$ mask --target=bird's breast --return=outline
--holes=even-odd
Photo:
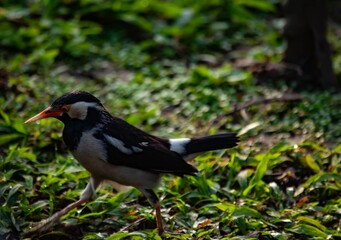
[[[103,179],[111,180],[119,183],[123,185],[132,186],[140,188],[153,188],[158,182],[160,178],[159,174],[121,165],[115,165],[107,162],[107,153],[105,148],[105,144],[99,139],[94,137],[94,133],[98,130],[96,129],[90,130],[92,131],[83,132],[78,145],[76,149],[71,152],[84,168],[85,167],[91,174],[98,176]]]
[[[93,136],[95,129],[85,132],[83,132],[80,138],[79,142],[77,146],[73,151],[72,149],[72,153],[77,160],[89,171],[93,173],[97,171],[96,164],[100,162],[105,162],[106,160],[106,151],[104,147],[105,147],[101,141]]]

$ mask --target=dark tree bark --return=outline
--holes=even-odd
[[[302,75],[296,79],[301,87],[321,87],[325,89],[337,86],[336,85],[336,80],[333,72],[329,45],[326,37],[327,31],[327,5],[326,0],[286,0],[284,6],[284,12],[287,21],[284,30],[284,36],[287,41],[287,48],[284,55],[283,62],[287,64],[297,65],[301,69]]]

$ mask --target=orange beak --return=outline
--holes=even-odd
[[[54,109],[50,106],[38,114],[27,120],[24,122],[27,123],[34,122],[43,119],[53,117],[61,116],[63,113],[63,111],[62,110]]]

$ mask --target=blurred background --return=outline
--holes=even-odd
[[[201,171],[200,176],[182,178],[166,176],[159,189],[169,239],[308,239],[322,239],[340,237],[341,135],[341,2],[337,0],[196,0],[128,0],[124,1],[90,0],[1,0],[0,6],[0,239],[21,239],[28,228],[78,198],[89,176],[68,152],[61,138],[63,124],[52,119],[25,126],[23,122],[46,107],[56,98],[73,90],[85,90],[98,97],[111,113],[153,134],[168,137],[197,136],[229,131],[239,132],[242,140],[239,147],[233,150],[208,153],[197,158],[193,164]],[[47,234],[26,237],[38,239],[157,239],[152,211],[145,198],[134,189],[119,193],[109,185],[98,190],[97,200],[87,204],[81,209],[71,212]]]

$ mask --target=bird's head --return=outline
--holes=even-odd
[[[62,96],[57,99],[48,107],[44,110],[38,114],[24,122],[28,123],[47,118],[54,117],[60,120],[65,123],[69,119],[74,119],[83,120],[87,117],[89,109],[90,108],[102,111],[104,108],[98,99],[89,93],[82,91],[73,91]]]

